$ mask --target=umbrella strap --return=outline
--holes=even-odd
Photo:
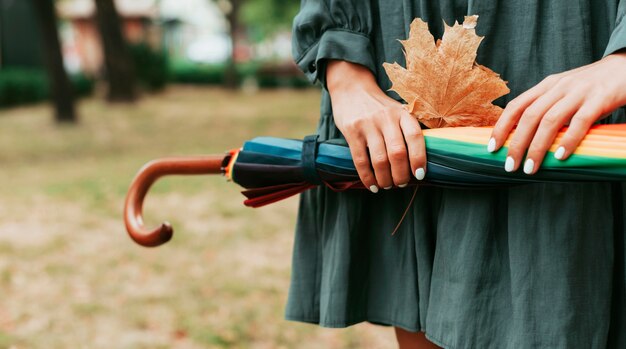
[[[316,166],[316,161],[318,146],[318,139],[319,135],[309,135],[304,138],[302,148],[302,154],[301,158],[303,169],[303,175],[305,180],[309,183],[313,184],[318,185],[323,183],[317,171]]]

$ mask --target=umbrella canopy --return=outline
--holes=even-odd
[[[455,187],[484,187],[514,185],[541,182],[612,181],[626,180],[626,125],[600,125],[593,127],[576,151],[565,161],[557,160],[549,153],[536,175],[528,176],[520,171],[512,173],[505,172],[503,166],[507,152],[508,142],[496,153],[487,153],[487,143],[492,131],[492,127],[445,128],[424,130],[427,153],[427,174],[425,180],[419,184]],[[334,190],[364,189],[353,163],[349,149],[345,141],[337,139],[317,142],[315,137],[299,140],[268,137],[258,137],[246,142],[240,150],[234,151],[226,170],[226,177],[247,189],[243,193],[248,199],[243,204],[253,207],[259,207],[323,184]],[[557,139],[557,143],[563,134],[563,130]],[[418,184],[415,179],[410,184]],[[556,145],[549,152],[555,151]]]
[[[337,138],[319,142],[317,136],[310,136],[302,140],[268,137],[258,137],[246,142],[243,147],[222,155],[188,158],[174,158],[157,160],[145,165],[133,182],[127,196],[125,211],[125,222],[130,235],[137,242],[145,246],[157,246],[169,240],[172,235],[172,228],[167,222],[154,231],[147,231],[143,228],[141,215],[143,200],[152,183],[163,175],[182,174],[223,174],[229,179],[245,188],[243,193],[247,198],[243,204],[257,208],[302,192],[319,185],[325,185],[333,190],[366,189],[359,179],[346,142]],[[503,167],[507,154],[508,141],[498,152],[490,153],[485,150],[492,131],[490,127],[445,128],[424,130],[428,163],[425,181],[412,180],[409,185],[430,185],[454,187],[483,187],[517,185],[540,182],[609,181],[626,181],[626,124],[613,125],[600,125],[592,127],[576,151],[565,161],[555,159],[553,154],[566,129],[561,131],[537,173],[531,176],[519,172],[509,173],[504,171]]]

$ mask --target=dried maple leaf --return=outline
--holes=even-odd
[[[396,63],[392,64],[385,63],[384,67],[393,84],[391,89],[397,92],[407,103],[406,109],[428,128],[435,128],[453,126],[486,126],[495,124],[503,109],[492,104],[493,100],[510,92],[505,83],[495,72],[475,62],[477,49],[483,38],[476,35],[474,29],[477,23],[478,16],[466,16],[463,25],[456,23],[451,28],[444,23],[445,31],[442,39],[435,42],[427,24],[420,19],[416,19],[411,23],[409,38],[401,42],[404,48],[407,65],[406,70]]]

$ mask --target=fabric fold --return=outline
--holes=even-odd
[[[376,73],[376,68],[372,44],[369,37],[372,26],[369,14],[371,5],[369,1],[329,0],[304,0],[301,7],[306,10],[307,16],[296,15],[294,23],[292,47],[293,55],[297,64],[311,82],[320,82],[325,86],[325,77],[326,61],[331,60],[342,60],[362,65]]]

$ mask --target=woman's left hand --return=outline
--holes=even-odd
[[[488,151],[493,152],[502,147],[512,130],[517,123],[516,130],[510,142],[505,167],[506,172],[517,171],[527,151],[523,169],[526,174],[534,174],[539,168],[547,152],[552,145],[560,129],[565,125],[570,124],[553,155],[558,159],[563,160],[573,153],[593,123],[621,106],[626,105],[626,53],[619,53],[610,55],[595,63],[572,70],[549,76],[537,85],[512,100],[506,107],[493,130],[492,137],[489,142]]]

